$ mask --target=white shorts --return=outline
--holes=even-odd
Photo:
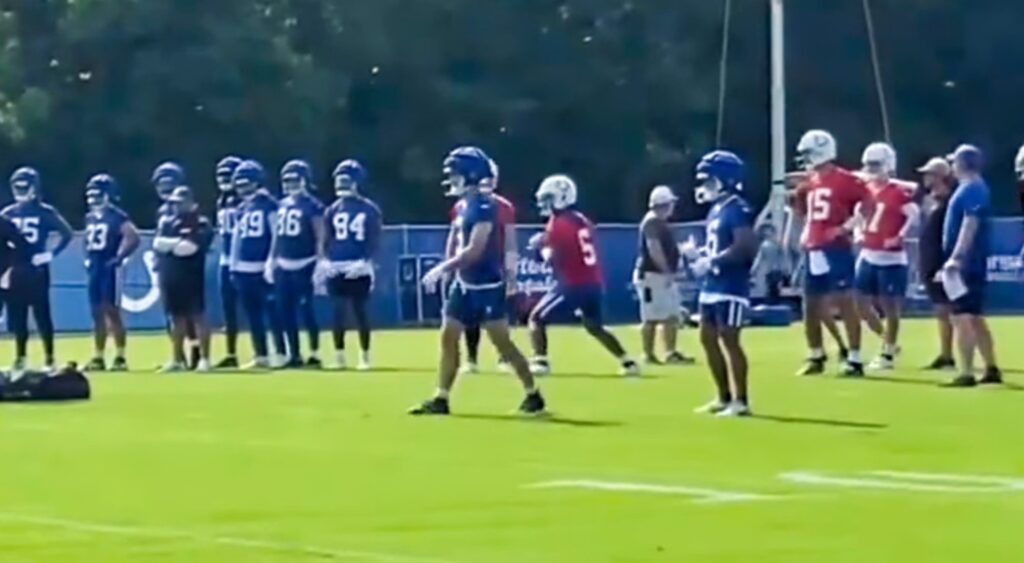
[[[662,322],[672,319],[679,319],[680,313],[681,299],[674,275],[648,272],[641,274],[637,284],[638,299],[640,304],[640,314],[642,322]]]

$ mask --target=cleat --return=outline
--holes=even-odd
[[[89,372],[93,372],[106,371],[106,365],[104,359],[101,357],[95,357],[89,361],[84,368],[84,371]]]
[[[283,355],[277,354],[271,357],[269,361],[270,368],[276,370],[285,369],[289,364],[289,359]]]
[[[982,378],[977,382],[982,385],[999,385],[1003,383],[1003,380],[1001,372],[997,367],[991,367],[986,369]]]
[[[823,374],[825,370],[825,358],[809,358],[804,365],[797,373],[798,376],[811,376]]]
[[[531,374],[538,377],[542,377],[550,375],[551,371],[550,365],[547,360],[535,359],[531,361],[529,368]]]
[[[198,363],[194,371],[201,373],[208,373],[212,371],[212,367],[210,361],[205,358],[201,358]]]
[[[110,368],[110,371],[115,372],[125,372],[129,371],[129,367],[126,359],[122,356],[117,356],[113,361]]]
[[[953,358],[949,357],[937,356],[931,363],[924,367],[925,370],[938,370],[955,369],[956,365]]]
[[[268,359],[259,357],[242,366],[242,369],[249,370],[266,370],[271,368],[271,365]]]
[[[536,416],[545,414],[546,404],[544,399],[539,390],[529,394],[528,394],[520,405],[517,412],[522,415],[532,416]]]
[[[363,372],[371,371],[372,368],[370,362],[364,358],[359,360],[356,367],[356,371]]]
[[[752,413],[748,405],[745,403],[737,401],[732,401],[722,410],[715,414],[716,417],[748,417],[752,415]]]
[[[52,359],[51,361],[46,362],[43,367],[43,371],[50,374],[55,374],[58,370],[56,363]]]
[[[202,358],[200,348],[197,346],[192,346],[189,352],[188,367],[189,370],[195,370],[198,366]]]
[[[307,359],[305,363],[305,367],[309,369],[318,370],[323,368],[323,364],[319,357],[312,356]]]
[[[22,357],[23,358],[16,358],[11,367],[11,371],[18,372],[24,371],[26,368],[26,359]]]
[[[700,414],[709,414],[716,415],[728,408],[729,404],[718,399],[716,399],[695,409],[693,413]]]
[[[666,358],[665,363],[669,365],[694,365],[696,362],[695,358],[690,357],[676,351],[672,351]]]
[[[509,362],[502,360],[500,360],[497,364],[496,368],[499,373],[507,374],[515,372],[514,370]]]
[[[467,362],[461,366],[458,371],[458,375],[471,375],[479,373],[479,369],[477,363],[473,362]]]
[[[414,407],[409,410],[408,414],[416,416],[442,416],[450,414],[449,403],[447,399],[436,397],[426,401],[420,405]]]
[[[274,369],[283,369],[287,370],[298,369],[303,369],[305,366],[305,362],[300,358],[290,358],[279,368]]]
[[[890,371],[894,369],[894,358],[889,355],[883,354],[876,358],[869,364],[868,369],[872,371]]]
[[[188,370],[185,364],[175,361],[170,361],[159,369],[158,372],[163,374],[180,373]]]
[[[333,368],[334,370],[341,371],[347,370],[347,361],[345,356],[344,351],[337,351]]]
[[[620,370],[620,375],[627,377],[639,377],[641,374],[640,366],[636,361],[632,360],[627,360],[622,363]]]
[[[863,363],[859,362],[847,361],[840,374],[841,377],[857,378],[864,377],[865,373]]]
[[[964,388],[975,387],[978,383],[974,376],[969,374],[961,375],[942,385],[943,387],[954,388]]]
[[[653,366],[663,365],[663,362],[655,356],[645,356],[644,361],[645,365],[655,365]]]
[[[236,369],[239,367],[239,363],[237,357],[233,355],[229,355],[220,360],[215,366],[216,369]]]

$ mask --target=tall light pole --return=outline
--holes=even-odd
[[[786,157],[787,151],[786,128],[785,49],[784,28],[784,0],[770,0],[770,44],[771,66],[770,104],[771,108],[771,172],[772,188],[769,204],[771,211],[771,220],[780,236],[783,231],[785,218],[785,188],[784,181],[786,170]]]

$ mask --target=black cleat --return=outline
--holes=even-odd
[[[113,361],[110,370],[113,372],[125,372],[129,371],[128,364],[126,360],[123,356],[117,356]]]
[[[940,356],[938,356],[929,364],[923,369],[928,370],[939,370],[952,369],[956,367],[955,361],[951,358]]]
[[[322,361],[317,357],[312,356],[307,359],[305,363],[305,367],[309,369],[320,370],[323,366]]]
[[[527,416],[536,416],[545,414],[546,404],[544,399],[539,390],[526,396],[518,409],[519,414]]]
[[[862,362],[847,361],[840,375],[843,377],[856,378],[860,378],[865,376],[864,367]]]
[[[101,357],[95,357],[84,367],[84,371],[91,372],[106,371],[106,365],[104,359]]]
[[[954,388],[964,388],[975,387],[978,383],[974,376],[969,374],[961,375],[950,381],[942,385],[943,387]]]
[[[1003,378],[1001,372],[998,367],[991,367],[986,369],[982,378],[977,382],[982,385],[999,385],[1003,383]]]
[[[694,365],[697,361],[693,358],[685,355],[677,351],[673,351],[667,355],[665,363],[669,365]]]
[[[420,405],[414,407],[409,410],[408,414],[416,416],[445,416],[450,414],[449,403],[447,399],[436,397],[426,401]]]
[[[199,346],[192,346],[189,352],[188,369],[191,370],[195,370],[198,366],[201,359],[201,352]]]
[[[824,374],[826,358],[809,358],[804,365],[797,373],[798,376],[812,376]]]
[[[233,355],[230,355],[225,357],[217,363],[214,367],[214,369],[236,369],[239,367],[239,363],[237,357]]]

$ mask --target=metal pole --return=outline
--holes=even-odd
[[[786,156],[787,152],[786,135],[785,45],[784,30],[784,0],[770,0],[770,42],[771,64],[771,169],[772,190],[770,202],[772,219],[777,233],[781,234],[784,226],[785,190],[784,181],[786,170]]]

